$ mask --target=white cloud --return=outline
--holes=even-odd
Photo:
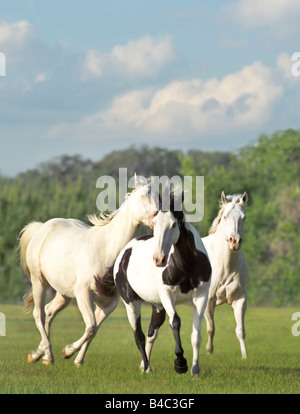
[[[39,73],[34,79],[34,83],[42,83],[46,81],[47,79],[46,74],[44,73]]]
[[[85,72],[83,76],[86,77],[87,73],[91,75],[93,75],[97,77],[101,77],[103,72],[102,65],[103,67],[103,59],[101,58],[101,54],[96,50],[88,50],[85,60],[84,65]]]
[[[115,138],[130,136],[137,139],[142,136],[151,140],[170,139],[184,139],[189,136],[219,134],[226,132],[248,129],[259,126],[269,119],[272,112],[272,104],[282,95],[282,87],[277,84],[273,78],[273,69],[266,67],[260,62],[255,62],[251,65],[245,66],[241,71],[225,76],[220,80],[213,78],[207,80],[197,79],[186,81],[175,81],[160,89],[145,89],[132,91],[115,98],[107,109],[85,117],[75,124],[60,124],[51,130],[49,136],[56,137],[60,136],[79,137],[98,139],[110,137]]]
[[[238,0],[223,8],[231,14],[233,19],[239,24],[248,28],[254,28],[271,25],[282,24],[287,24],[289,19],[298,17],[300,12],[300,4],[299,0]]]
[[[88,51],[85,58],[82,69],[83,72],[82,79],[86,80],[92,77],[100,77],[114,73],[121,73],[124,75],[131,75],[141,77],[150,77],[157,74],[160,69],[174,58],[174,54],[171,36],[160,36],[156,37],[146,36],[141,38],[129,41],[124,45],[117,45],[108,53],[102,53],[93,49]]]
[[[6,46],[11,47],[20,47],[31,37],[33,32],[31,26],[29,22],[25,20],[10,23],[3,21],[0,22],[0,47]]]

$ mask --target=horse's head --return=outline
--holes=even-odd
[[[160,210],[153,219],[154,230],[153,234],[155,242],[155,250],[153,255],[153,259],[156,266],[161,267],[166,266],[169,253],[171,248],[173,244],[176,244],[180,235],[179,225],[177,220],[174,215],[171,211],[164,212]]]
[[[224,192],[222,192],[221,199],[224,208],[221,220],[222,227],[227,241],[231,250],[239,250],[241,247],[244,231],[244,222],[246,218],[245,209],[248,200],[248,196],[246,192],[242,195],[226,196]]]
[[[172,245],[176,244],[179,238],[180,234],[180,227],[182,223],[184,216],[183,211],[174,211],[175,197],[172,192],[170,195],[170,210],[166,211],[159,210],[152,220],[154,230],[153,234],[155,243],[155,248],[153,258],[155,265],[159,267],[163,267],[166,266],[168,258]]]
[[[130,205],[131,214],[134,220],[139,223],[152,227],[152,219],[153,217],[159,209],[159,196],[157,192],[150,183],[145,180],[143,181],[135,181],[135,188],[130,194],[128,198],[128,205]]]

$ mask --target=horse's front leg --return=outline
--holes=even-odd
[[[180,332],[181,322],[180,318],[176,312],[175,307],[175,297],[173,293],[172,294],[166,285],[161,291],[161,298],[162,304],[166,311],[169,317],[169,322],[172,330],[176,345],[175,348],[175,353],[177,358],[174,361],[174,367],[176,372],[180,374],[182,373],[186,373],[188,370],[187,360],[183,357],[184,353],[181,343]]]
[[[199,377],[200,372],[199,359],[199,350],[201,343],[201,330],[202,322],[205,310],[207,303],[208,289],[205,285],[203,291],[197,290],[193,298],[194,309],[193,316],[193,327],[192,331],[191,340],[193,351],[193,361],[192,365],[191,372],[192,377]]]
[[[112,302],[103,306],[101,303],[101,307],[96,303],[95,317],[96,323],[96,327],[95,336],[99,328],[104,320],[114,311],[117,306],[119,301],[119,297]],[[74,361],[75,366],[81,366],[83,363],[85,355],[89,345],[94,337],[90,337],[84,342],[79,351],[77,356]]]
[[[206,320],[207,330],[207,336],[208,338],[206,346],[206,350],[208,354],[212,354],[214,349],[213,341],[215,333],[214,313],[215,307],[215,300],[209,297],[206,309],[204,315]]]
[[[242,297],[232,303],[232,306],[234,310],[234,314],[236,322],[236,335],[240,343],[240,346],[242,359],[246,359],[247,357],[247,353],[245,339],[246,335],[245,331],[245,327],[244,320],[247,307],[247,299],[244,295]]]
[[[83,335],[80,339],[73,343],[65,346],[63,350],[63,355],[64,359],[70,358],[74,353],[76,353],[87,340],[91,340],[94,336],[97,330],[97,325],[96,325],[94,309],[90,291],[87,289],[82,289],[80,293],[76,295],[77,304],[79,309],[81,313],[86,327]],[[74,361],[75,365],[79,366],[81,365]]]

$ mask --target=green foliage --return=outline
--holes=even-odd
[[[114,151],[97,162],[82,159],[79,155],[61,157],[42,164],[37,169],[28,171],[12,179],[0,176],[0,302],[20,301],[26,288],[26,280],[19,266],[16,249],[18,233],[30,220],[45,221],[53,217],[72,217],[85,220],[87,214],[96,212],[96,198],[100,191],[96,187],[97,178],[103,175],[114,176],[118,184],[119,168],[128,168],[128,179],[135,173],[145,176],[204,176],[205,184],[205,208],[203,221],[196,226],[202,236],[206,235],[219,207],[218,203],[222,190],[229,194],[247,191],[249,195],[243,250],[249,266],[249,278],[248,291],[250,304],[283,306],[300,304],[300,279],[299,275],[300,261],[300,182],[300,131],[287,130],[275,133],[271,136],[262,135],[254,145],[243,147],[237,152],[205,152],[198,150],[189,150],[186,154],[161,148],[133,147],[121,151]]]

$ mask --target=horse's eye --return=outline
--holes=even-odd
[[[176,228],[177,223],[175,221],[172,226],[172,228]]]
[[[227,220],[227,216],[224,216],[224,220],[226,221]]]

